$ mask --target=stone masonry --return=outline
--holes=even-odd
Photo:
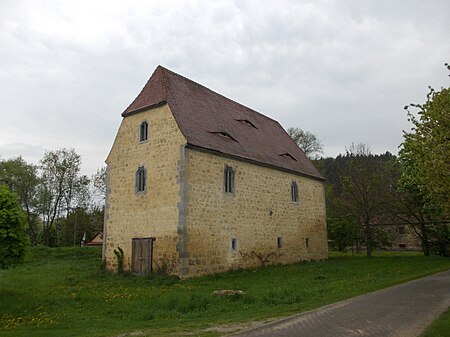
[[[323,183],[315,180],[242,161],[194,150],[189,150],[188,161],[188,183],[190,187],[188,193],[186,224],[188,228],[188,274],[193,275],[224,271],[231,268],[247,268],[269,263],[292,263],[296,261],[327,258],[327,250],[324,193]],[[235,174],[235,193],[224,193],[223,180],[223,173],[225,165],[233,167]],[[299,202],[292,202],[290,191],[292,181],[296,181],[299,188]],[[232,239],[236,240],[237,248],[232,250]]]
[[[117,269],[117,262],[113,250],[121,247],[124,251],[124,268],[129,271],[131,260],[131,239],[138,237],[155,237],[153,263],[155,268],[165,267],[170,272],[184,277],[219,272],[231,269],[253,267],[273,263],[291,263],[296,261],[327,258],[327,250],[324,195],[323,182],[248,162],[194,149],[188,148],[168,106],[164,105],[123,119],[112,149],[107,159],[109,186],[106,215],[105,256],[107,268],[113,270]],[[135,192],[134,186],[135,172],[142,164],[148,171],[148,189],[141,194]],[[235,192],[231,193],[224,192],[223,175],[225,164],[233,167],[235,174]],[[140,144],[138,138],[139,124],[146,120],[149,125],[149,140]],[[299,188],[299,202],[291,202],[290,188],[292,181],[296,181]],[[233,251],[231,242],[233,238],[238,246]]]
[[[140,113],[123,119],[111,151],[106,161],[108,169],[108,178],[109,184],[106,205],[105,234],[105,256],[107,269],[115,270],[117,261],[113,251],[120,246],[124,252],[124,268],[129,271],[131,260],[131,239],[141,237],[155,237],[154,248],[155,268],[159,260],[175,261],[178,257],[176,247],[178,240],[177,227],[179,215],[179,211],[177,206],[180,201],[180,189],[178,165],[180,158],[180,148],[185,144],[185,140],[178,127],[167,105]],[[147,190],[141,194],[135,193],[135,172],[141,164],[147,169]],[[138,137],[139,126],[143,120],[149,123],[148,141],[140,143]]]
[[[138,96],[122,114],[123,119],[111,150],[107,158],[107,190],[105,216],[103,255],[107,269],[115,271],[119,267],[115,251],[123,250],[123,270],[145,275],[152,269],[187,277],[214,273],[239,268],[250,268],[274,264],[327,258],[327,244],[324,179],[301,150],[292,140],[278,122],[219,94],[191,80],[162,67],[158,66]]]

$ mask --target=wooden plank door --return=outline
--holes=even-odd
[[[132,238],[132,273],[138,275],[148,275],[152,270],[152,262],[153,244],[154,238]]]

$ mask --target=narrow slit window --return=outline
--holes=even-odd
[[[309,238],[305,238],[305,244],[306,248],[309,248]]]
[[[237,239],[233,238],[232,240],[231,238],[231,250],[233,251],[237,251]]]
[[[224,172],[224,189],[226,193],[234,193],[234,171],[232,167],[227,165],[226,166]]]
[[[294,180],[291,184],[291,198],[292,202],[298,202],[298,186],[296,182]]]
[[[147,121],[143,121],[140,125],[139,132],[139,141],[142,142],[147,141],[148,139],[148,125]]]
[[[278,249],[281,249],[283,244],[282,237],[278,237],[277,240],[277,245]]]
[[[144,167],[142,166],[138,168],[137,172],[136,170],[135,185],[135,190],[137,193],[140,192],[144,192],[146,189],[146,171]]]

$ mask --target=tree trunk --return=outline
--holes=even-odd
[[[431,251],[429,242],[427,229],[425,224],[423,222],[420,226],[422,235],[421,238],[421,243],[424,255],[425,256],[430,256],[430,251]]]
[[[363,253],[362,252],[362,233],[363,235],[361,227],[358,227],[358,238],[356,243],[357,247],[356,245],[356,250],[357,254]]]
[[[370,224],[365,224],[366,236],[366,241],[367,257],[371,257],[372,255],[372,248],[371,243],[372,239],[371,230]]]

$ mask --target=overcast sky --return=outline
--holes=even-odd
[[[403,105],[425,102],[428,84],[436,88],[449,86],[449,79],[443,64],[450,61],[450,0],[361,1],[298,1],[201,1],[57,0],[1,0],[0,7],[0,159],[6,159],[21,155],[26,161],[37,163],[46,151],[72,146],[83,158],[83,172],[90,175],[103,165],[121,121],[121,113],[138,94],[158,64],[168,68],[279,121],[284,127],[295,126],[316,134],[323,143],[326,156],[336,156],[354,141],[368,143],[374,153],[395,152],[402,139],[402,130],[409,129]]]

